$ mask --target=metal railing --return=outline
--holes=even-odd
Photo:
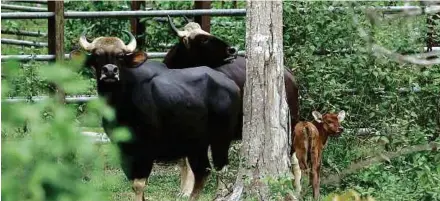
[[[2,35],[3,34],[18,35],[26,36],[39,37],[47,37],[47,33],[42,32],[38,31],[38,32],[29,31],[25,31],[17,30],[18,31],[12,30],[1,30]]]
[[[11,2],[27,3],[32,3],[43,4],[47,4],[47,0],[5,0],[5,2],[9,2],[13,3]]]
[[[29,61],[33,60],[38,61],[50,61],[55,59],[55,55],[1,55],[1,61],[13,60],[18,61]],[[147,53],[149,58],[164,58],[167,53],[168,52],[149,52]],[[238,55],[243,56],[245,56],[245,51],[240,51],[239,50]],[[70,59],[70,55],[69,54],[65,54],[64,57],[66,59]]]
[[[154,10],[124,11],[93,11],[89,12],[83,11],[68,11],[64,13],[65,18],[87,18],[91,17],[98,18],[106,18],[111,17],[118,18],[141,17],[157,17],[170,15],[171,16],[182,16],[180,15],[193,16],[207,15],[216,16],[242,16],[246,14],[246,9],[198,9],[196,10]],[[21,12],[19,13],[1,13],[1,19],[35,19],[51,17],[54,15],[50,12]],[[373,7],[362,6],[353,8],[357,10],[360,10],[368,8],[372,8],[385,13],[393,13],[405,11],[410,11],[421,10],[425,7],[417,6],[395,6]],[[348,7],[328,7],[327,10],[332,11],[345,10],[350,8]],[[307,8],[297,8],[300,10],[307,11]]]
[[[48,11],[47,8],[41,8],[26,6],[15,5],[5,4],[1,4],[1,9],[14,10],[24,11],[31,12],[46,12]]]
[[[136,11],[70,11],[64,12],[64,17],[67,18],[112,18],[110,17],[119,18],[144,17],[164,17],[168,15],[173,16],[179,16],[183,15],[188,16],[199,16],[203,15],[220,16],[243,16],[247,13],[245,9],[198,9],[196,10],[150,10],[146,11],[142,10]],[[42,19],[55,16],[53,12],[17,12],[15,13],[1,13],[1,18],[10,20],[15,19]]]
[[[34,96],[30,97],[12,97],[2,100],[2,102],[6,102],[13,103],[30,101],[37,102],[41,101],[49,97],[47,96]],[[66,98],[66,102],[71,103],[83,103],[93,99],[97,99],[97,96],[93,95],[79,95],[75,96],[67,96]],[[419,93],[427,90],[420,87],[413,87],[409,88],[401,87],[395,89],[396,91],[394,92],[403,93],[401,94],[408,93]],[[358,90],[354,89],[337,89],[334,91],[340,91],[344,93],[351,94],[358,92]],[[384,88],[373,88],[372,91],[378,94],[385,94],[387,91],[386,92]],[[302,93],[306,93],[307,91],[308,90],[304,89],[303,88]]]
[[[76,19],[77,18],[121,18],[144,17],[164,17],[168,15],[173,16],[199,16],[203,15],[220,16],[246,16],[246,9],[198,9],[194,10],[148,10],[126,11],[95,11],[91,12],[73,11],[64,11],[64,18]],[[19,12],[15,13],[1,13],[1,18],[6,20],[25,19],[47,19],[55,16],[55,12]],[[32,60],[41,61],[50,61],[55,59],[55,55],[1,55],[1,61],[13,60],[22,61],[28,61]],[[395,12],[399,12],[410,9],[410,10],[421,9],[423,7],[415,6],[389,6],[385,7],[373,7],[380,11],[392,13]],[[66,96],[66,103],[79,103],[84,102],[97,97],[91,96]],[[148,54],[150,58],[163,58],[166,54],[166,52],[150,52]],[[29,100],[25,98],[11,98],[4,100],[8,102],[19,102]],[[348,9],[348,7],[329,7],[327,11],[334,11]],[[2,39],[2,42],[10,42],[9,44],[14,43],[18,43],[18,40],[6,39]],[[44,95],[39,97],[33,97],[32,100],[37,101],[44,99]],[[64,54],[64,59],[69,59],[69,54]],[[240,51],[239,55],[245,55],[245,51]],[[357,7],[354,9],[364,9],[368,7]],[[308,10],[303,8],[297,8],[301,10]],[[35,0],[31,2],[36,2]]]
[[[30,41],[21,40],[11,39],[1,38],[2,45],[3,44],[19,45],[26,46],[44,47],[47,47],[48,45],[49,44],[44,42]]]

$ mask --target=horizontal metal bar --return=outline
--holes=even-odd
[[[422,90],[422,88],[418,87],[414,86],[416,87],[406,88],[405,87],[397,88],[395,89],[400,93],[415,92],[415,93],[423,91]],[[385,88],[373,88],[372,91],[376,93],[382,93],[382,94],[386,92],[384,89]],[[340,91],[342,91],[346,93],[355,93],[359,90],[353,89],[340,89]]]
[[[359,10],[370,9],[374,9],[378,11],[386,12],[387,13],[391,13],[405,11],[410,10],[412,11],[424,8],[420,6],[365,6],[345,7],[336,7],[330,6],[324,9],[324,10],[332,12],[337,11],[341,11],[350,9]],[[310,9],[306,8],[297,8],[298,10],[303,11],[307,11]]]
[[[67,103],[85,103],[89,101],[97,98],[97,96],[91,95],[80,95],[76,96],[67,96],[65,100],[66,100]],[[37,102],[45,99],[49,97],[47,96],[34,96],[30,98],[20,97],[12,97],[2,100],[2,102],[7,102],[11,103],[20,102],[24,102],[30,100]],[[416,92],[414,93],[421,92],[423,88],[418,87],[414,87],[408,88],[401,87],[396,89],[399,93]],[[356,89],[335,89],[335,91],[341,91],[349,93],[353,93],[357,91]],[[373,88],[373,92],[374,91],[378,93],[385,93],[385,90],[382,88]],[[308,92],[306,91],[308,90],[300,90],[304,93]]]
[[[1,30],[1,33],[4,34],[19,35],[26,36],[43,37],[47,37],[47,33],[42,32],[38,31],[39,32],[27,31],[23,31],[17,30],[19,31],[11,30]]]
[[[49,11],[45,8],[41,8],[26,6],[15,5],[5,4],[1,4],[1,9],[16,10],[22,11],[35,12],[46,12]]]
[[[19,45],[28,46],[43,47],[47,47],[48,45],[48,43],[33,41],[29,41],[21,40],[11,39],[1,38],[1,40],[2,44]]]
[[[29,99],[30,98],[20,97],[13,97],[2,100],[2,102],[16,103],[17,102],[25,102],[31,100],[37,102],[41,101],[48,98],[48,96],[34,96]],[[65,99],[67,104],[68,103],[85,103],[91,100],[96,99],[97,99],[97,96],[90,96],[82,95],[80,96],[67,96]]]
[[[240,21],[232,22],[224,21],[213,19],[212,18],[211,23],[212,25],[225,26],[231,26],[244,25],[245,22],[244,21]],[[153,20],[154,20],[161,23],[168,23],[168,18],[164,17],[154,17]]]
[[[50,61],[55,59],[55,55],[1,55],[1,59],[2,63],[4,61],[12,60],[21,61],[28,61],[32,60],[39,61]],[[70,55],[67,55],[67,59],[69,56]],[[65,56],[66,58],[66,55]]]
[[[28,61],[32,60],[41,61],[50,61],[55,59],[55,56],[53,55],[1,55],[1,61],[13,60],[22,61]],[[147,53],[149,58],[164,58],[167,53],[168,52],[151,52]],[[246,54],[245,53],[244,51],[239,51],[238,54],[242,56]],[[65,59],[70,59],[70,58],[69,54],[65,54]]]
[[[93,143],[98,144],[104,144],[111,143],[111,141],[110,139],[105,132],[103,133],[86,131],[82,131],[81,134],[89,138]],[[354,128],[352,129],[346,129],[346,132],[353,132],[358,136],[363,136],[370,135],[378,131],[374,128]]]
[[[13,2],[28,3],[32,3],[43,4],[47,4],[47,0],[9,0],[5,2]]]
[[[52,12],[13,12],[3,13],[2,11],[1,16],[2,21],[4,19],[46,19],[50,17],[54,17],[55,14]]]
[[[92,17],[96,18],[109,17],[121,18],[134,17],[143,17],[168,16],[166,15],[175,16],[185,15],[188,16],[198,16],[202,15],[219,16],[242,16],[246,15],[246,9],[198,9],[196,10],[161,10],[139,11],[93,11],[89,12],[77,11],[73,11],[65,12],[65,18],[88,18]]]
[[[111,142],[109,138],[107,137],[106,133],[91,132],[87,131],[82,131],[81,134],[88,137],[96,144],[104,144],[109,143]]]
[[[193,16],[207,15],[214,16],[245,16],[246,12],[246,9],[198,9],[194,10],[159,10],[137,11],[92,11],[88,12],[84,11],[69,11],[65,12],[65,18],[88,18],[93,17],[97,18],[110,17],[120,18],[137,17],[154,17],[154,16],[158,17],[162,16],[163,17],[168,15],[173,16],[182,16],[180,15]],[[1,19],[31,19],[46,18],[54,16],[54,13],[50,12],[16,12],[12,13],[1,13]],[[371,8],[376,9],[380,11],[387,12],[399,12],[407,10],[418,10],[424,8],[419,6],[397,6],[375,7],[365,7],[361,6],[359,7],[355,7],[355,9],[360,9]],[[330,11],[334,11],[347,9],[350,7],[328,7],[327,10]],[[307,8],[297,8],[300,10],[307,10]]]

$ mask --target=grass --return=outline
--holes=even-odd
[[[96,145],[97,151],[99,152],[100,160],[104,160],[104,170],[101,176],[93,177],[92,176],[88,182],[94,187],[105,193],[109,201],[132,201],[134,194],[131,188],[131,183],[127,180],[118,163],[117,155],[113,150],[111,144],[104,144],[102,145]],[[179,193],[180,185],[180,170],[178,167],[177,163],[170,163],[168,164],[154,164],[152,172],[149,178],[149,182],[144,190],[146,197],[150,200],[187,200],[185,199],[178,199],[177,194]],[[207,181],[206,186],[201,195],[200,200],[212,200],[215,192],[215,178],[211,175]]]

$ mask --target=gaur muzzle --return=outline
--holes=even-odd
[[[112,82],[119,81],[119,71],[117,66],[113,64],[107,64],[103,66],[101,70],[101,75],[100,80],[102,80],[108,82]]]

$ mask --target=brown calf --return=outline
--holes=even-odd
[[[319,197],[320,172],[322,153],[329,136],[338,136],[342,133],[343,127],[339,124],[345,119],[345,111],[341,110],[338,114],[330,113],[322,115],[318,111],[313,111],[312,114],[314,118],[313,122],[302,121],[297,123],[294,129],[294,136],[292,136],[293,141],[292,146],[292,171],[294,175],[294,186],[299,194],[301,191],[300,181],[301,179],[301,170],[309,174],[310,180],[312,182],[314,199],[318,199]],[[309,162],[311,165],[311,172],[309,169]]]

